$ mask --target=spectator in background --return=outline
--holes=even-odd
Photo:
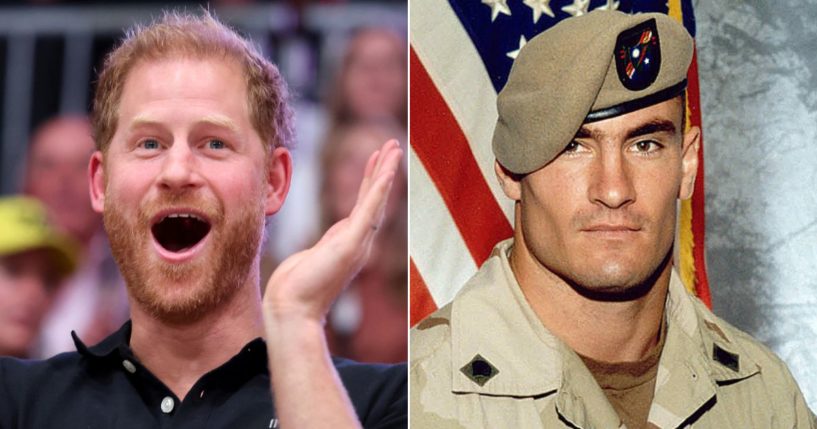
[[[82,116],[62,116],[47,121],[36,130],[29,146],[23,188],[24,193],[44,203],[55,226],[78,242],[81,247],[78,270],[66,282],[55,297],[53,308],[45,320],[37,356],[46,357],[74,349],[70,334],[73,329],[86,341],[94,343],[104,338],[119,327],[127,318],[127,301],[122,280],[112,256],[102,227],[101,216],[92,210],[88,190],[87,167],[94,147],[89,120]]]
[[[68,239],[53,229],[47,221],[44,207],[34,199],[18,197],[0,197],[0,355],[28,357],[38,335],[41,323],[49,307],[60,280],[74,269],[76,262],[76,246]]]
[[[320,153],[326,142],[335,140],[331,136],[338,134],[338,128],[361,121],[392,121],[398,125],[399,134],[392,136],[405,135],[407,119],[407,43],[404,35],[389,27],[361,27],[351,33],[325,101],[325,115],[310,113],[310,109],[301,107],[296,113],[296,132],[299,141],[293,153],[295,166],[288,203],[271,222],[271,234],[279,239],[270,241],[271,252],[266,253],[262,261],[262,278],[268,278],[279,261],[291,254],[311,244],[308,240],[318,236],[322,222],[312,208],[320,204],[317,198],[320,186]]]
[[[399,362],[407,359],[407,289],[407,185],[405,170],[401,168],[396,173],[390,199],[387,204],[381,229],[376,237],[368,262],[341,295],[332,310],[328,319],[328,329],[333,353],[367,362]],[[327,139],[321,158],[321,222],[323,231],[338,221],[348,216],[354,206],[369,154],[378,149],[381,141],[399,136],[403,133],[398,124],[387,121],[368,121],[339,126]]]
[[[407,123],[407,59],[406,40],[391,29],[380,27],[365,27],[355,31],[348,44],[327,102],[328,116],[328,129],[321,156],[321,231],[349,214],[354,203],[367,158],[366,154],[377,149],[380,140],[404,135]],[[400,169],[396,176],[382,227],[375,241],[369,261],[338,299],[329,315],[327,328],[334,353],[367,362],[397,362],[407,360],[407,301],[406,297],[407,271],[407,194],[405,171]]]
[[[382,27],[365,27],[356,31],[350,40],[333,87],[328,97],[329,124],[330,130],[335,127],[361,120],[396,120],[405,130],[407,123],[407,59],[406,40],[402,36],[390,29]]]
[[[271,234],[279,238],[276,244],[298,243],[297,250],[310,245],[303,237],[318,237],[332,224],[348,215],[355,201],[368,155],[379,148],[380,141],[395,138],[405,142],[407,119],[407,47],[405,37],[391,29],[383,27],[365,27],[355,31],[350,38],[326,102],[326,131],[320,151],[311,149],[317,146],[301,138],[294,154],[296,166],[288,203],[274,220],[276,231]],[[405,169],[397,172],[383,223],[374,243],[368,263],[340,296],[328,317],[328,338],[333,353],[364,362],[399,362],[407,359],[407,195]],[[275,267],[274,258],[267,257],[262,263],[263,278],[267,278]],[[321,208],[318,219],[310,218],[314,204],[310,197],[317,192]],[[306,176],[310,171],[321,176],[315,184]],[[289,253],[278,251],[277,260]]]

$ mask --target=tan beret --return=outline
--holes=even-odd
[[[508,80],[497,99],[498,118],[493,137],[493,151],[500,164],[513,173],[526,174],[544,166],[559,154],[572,139],[583,123],[598,121],[631,112],[675,97],[685,89],[687,71],[693,55],[693,40],[683,26],[664,14],[652,13],[630,15],[619,12],[597,10],[585,15],[567,19],[535,37],[522,48],[512,67]]]

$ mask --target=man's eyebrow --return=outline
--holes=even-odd
[[[594,132],[594,131],[589,129],[584,126],[582,126],[576,133],[574,138],[593,138],[598,137],[598,133]]]
[[[657,133],[663,133],[676,134],[677,130],[673,122],[665,119],[655,119],[643,124],[632,130],[628,131],[625,139],[630,139],[641,136]]]
[[[661,132],[673,134],[677,132],[676,128],[672,121],[663,119],[654,119],[626,132],[625,139],[631,139],[637,137]],[[589,128],[583,125],[577,132],[574,138],[579,139],[586,139],[603,140],[604,134],[598,130]]]
[[[208,115],[196,121],[197,125],[201,124],[212,125],[223,128],[227,129],[234,133],[238,133],[239,129],[237,125],[229,118],[225,116],[217,115]]]
[[[227,129],[234,133],[238,133],[239,129],[237,125],[228,117],[220,115],[207,115],[196,121],[196,125],[211,125]],[[162,126],[161,122],[145,115],[139,115],[132,120],[129,128],[132,129],[144,126]]]
[[[131,121],[128,128],[132,130],[133,129],[138,128],[144,126],[159,126],[160,122],[154,119],[144,115],[138,115]]]

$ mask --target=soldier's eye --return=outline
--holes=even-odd
[[[655,152],[661,149],[663,146],[657,142],[652,140],[642,140],[635,143],[631,146],[631,150],[638,153],[647,154]]]
[[[565,147],[564,152],[572,153],[573,152],[577,152],[580,147],[580,145],[576,140],[572,141]]]
[[[589,148],[577,140],[574,140],[569,143],[566,146],[563,150],[561,154],[568,156],[574,156],[590,152]]]

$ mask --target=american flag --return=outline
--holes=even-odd
[[[598,9],[611,9],[629,13],[652,12],[666,13],[681,22],[694,38],[695,24],[691,0],[619,0],[411,0],[410,17],[411,33],[410,70],[410,136],[411,204],[410,277],[411,325],[415,324],[437,308],[449,302],[489,255],[495,243],[512,235],[513,205],[502,193],[493,172],[493,156],[490,145],[497,114],[495,98],[506,82],[512,64],[520,48],[530,39],[563,19]],[[686,285],[709,305],[710,299],[704,261],[704,206],[703,153],[701,149],[693,199],[680,203],[675,262]],[[695,56],[688,75],[687,124],[701,126],[697,60]]]

